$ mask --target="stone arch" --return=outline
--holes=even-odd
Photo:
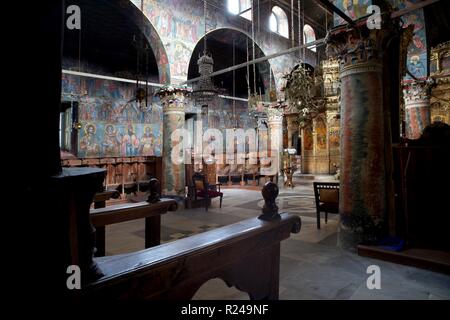
[[[256,57],[261,57],[265,56],[265,53],[260,45],[255,41],[253,39],[250,34],[238,28],[230,27],[221,27],[210,31],[206,33],[207,39],[211,39],[213,36],[219,32],[228,31],[232,32],[229,34],[241,35],[247,38],[250,45],[253,41],[255,44],[257,53]],[[274,90],[278,90],[276,83],[273,67],[268,60],[258,64],[260,71],[262,70],[264,74],[262,75],[264,76],[263,80],[265,87],[265,91],[267,94],[270,87]],[[198,40],[191,52],[188,68],[188,78],[193,78],[189,76],[189,71],[191,71],[192,65],[196,65],[197,60],[199,56],[196,56],[197,50],[201,45],[202,49],[205,36]],[[215,67],[213,71],[217,71],[222,68]],[[267,69],[269,70],[265,70],[264,67]],[[250,55],[252,53],[250,50]]]
[[[169,84],[171,80],[170,69],[167,53],[164,45],[159,34],[147,17],[132,1],[126,0],[109,0],[108,3],[118,8],[134,22],[145,36],[152,49],[157,61],[160,83],[165,84]]]

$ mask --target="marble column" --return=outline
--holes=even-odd
[[[381,53],[383,49],[382,45],[390,32],[395,33],[386,25],[380,30],[368,30],[365,23],[361,22],[350,28],[344,27],[334,30],[327,38],[327,50],[328,54],[339,59],[340,65],[341,95],[341,169],[339,202],[340,226],[338,237],[338,244],[345,249],[355,250],[359,243],[376,239],[384,222],[386,214],[386,187],[385,144],[392,143],[385,140],[385,132],[383,97],[383,61]]]
[[[414,82],[406,84],[403,91],[405,106],[405,116],[406,138],[411,139],[418,139],[421,135],[426,126],[427,126],[431,123],[430,100],[430,84],[426,81],[414,81]]]
[[[284,176],[282,171],[283,167],[282,159],[283,147],[283,110],[280,108],[275,108],[269,107],[267,110],[269,131],[270,143],[270,153],[272,158],[273,164],[272,169],[278,173],[278,182],[279,186],[284,186]]]
[[[184,197],[185,193],[185,165],[184,160],[183,133],[185,122],[185,111],[186,97],[188,93],[187,89],[181,88],[165,87],[158,92],[163,110],[163,140],[162,179],[162,194],[176,196]]]

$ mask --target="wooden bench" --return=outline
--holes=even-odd
[[[90,215],[91,221],[96,230],[96,255],[97,257],[105,255],[105,226],[138,219],[145,219],[145,248],[160,245],[161,215],[166,213],[168,211],[175,211],[177,208],[177,204],[175,200],[169,199],[161,199],[159,202],[151,204],[147,202],[130,203],[114,205],[102,208],[92,209],[90,211]]]
[[[291,232],[298,232],[300,228],[300,219],[297,215],[283,214],[279,220],[267,222],[255,218],[203,233],[145,250],[133,253],[95,259],[104,276],[98,280],[86,286],[83,291],[84,296],[87,300],[100,298],[109,299],[190,299],[200,287],[204,283],[213,278],[219,278],[225,281],[228,286],[234,286],[240,290],[248,293],[251,299],[278,299],[279,287],[280,241],[287,239]]]
[[[173,300],[190,299],[201,286],[210,279],[217,278],[224,280],[227,284],[247,293],[251,299],[279,299],[280,242],[288,238],[291,232],[299,233],[302,220],[296,215],[284,213],[279,215],[275,200],[278,193],[278,187],[270,181],[263,189],[263,195],[265,202],[261,216],[162,245],[134,253],[93,259],[103,275],[96,280],[86,283],[80,292],[75,293],[82,301],[146,299],[169,299]]]
[[[94,208],[104,208],[106,205],[106,201],[111,199],[112,198],[116,198],[120,197],[120,193],[116,190],[105,190],[95,194],[93,202],[94,202]]]

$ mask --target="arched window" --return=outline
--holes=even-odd
[[[228,10],[229,12],[235,15],[238,15],[246,19],[251,21],[252,19],[252,0],[228,0],[228,6],[227,4]]]
[[[315,41],[316,39],[315,31],[314,30],[310,25],[306,24],[305,23],[303,30],[303,44],[309,43]],[[316,52],[316,46],[310,46],[312,47],[307,47],[310,49],[315,52]]]
[[[270,16],[269,23],[270,30],[284,37],[289,38],[289,24],[288,19],[286,14],[280,7],[276,6],[272,7],[272,12]]]

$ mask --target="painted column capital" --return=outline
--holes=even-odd
[[[266,111],[268,118],[269,125],[282,125],[283,117],[283,111],[281,108],[277,108],[269,107]]]
[[[407,105],[413,103],[419,102],[426,101],[430,99],[431,92],[431,88],[434,84],[434,80],[430,78],[423,81],[415,81],[407,83],[403,85],[403,93],[406,106]]]
[[[380,64],[383,55],[384,49],[391,38],[400,33],[400,25],[396,20],[384,19],[380,29],[368,29],[367,24],[367,17],[355,20],[355,24],[351,26],[345,25],[335,28],[328,33],[325,40],[327,57],[339,60],[340,69],[342,74],[343,69],[362,64],[367,64],[376,65]]]
[[[162,107],[164,113],[184,113],[185,109],[185,106],[187,102],[187,96],[191,93],[188,88],[167,86],[160,89],[156,94],[156,95],[160,97]]]

